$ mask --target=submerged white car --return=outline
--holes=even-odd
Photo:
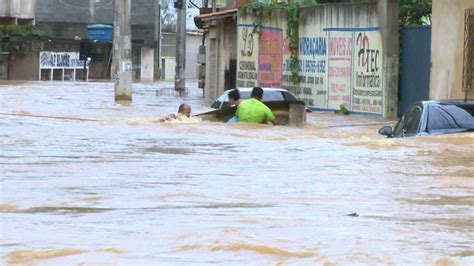
[[[264,92],[263,95],[262,102],[289,102],[300,101],[297,97],[286,89],[276,88],[262,88]],[[210,107],[216,109],[221,109],[229,107],[228,99],[227,95],[232,90],[227,90],[222,93],[214,102]],[[243,99],[249,99],[251,92],[253,88],[238,88],[242,100]]]
[[[262,102],[270,108],[276,117],[280,125],[301,126],[306,122],[306,112],[305,103],[297,98],[294,94],[285,89],[277,88],[262,88],[264,92],[263,95]],[[214,102],[210,107],[216,109],[216,110],[197,115],[205,120],[212,121],[218,121],[225,122],[235,115],[237,106],[229,106],[228,97],[228,93],[232,90],[227,90],[222,93]],[[242,100],[243,99],[249,99],[253,88],[238,88]]]

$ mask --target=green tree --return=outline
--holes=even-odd
[[[400,0],[400,13],[399,18],[400,26],[414,25],[431,24],[432,4],[432,0]],[[376,0],[319,0],[318,3],[338,3],[342,2],[363,3],[373,3],[378,1]]]
[[[400,26],[414,25],[431,24],[432,6],[432,0],[400,0]]]

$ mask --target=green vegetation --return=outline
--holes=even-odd
[[[284,2],[278,2],[275,0],[271,0],[265,3],[259,2],[250,3],[242,6],[239,11],[245,14],[250,14],[255,17],[254,26],[254,32],[259,32],[264,18],[270,15],[273,9],[281,9],[285,10],[287,22],[286,32],[286,36],[288,39],[288,48],[290,52],[290,59],[289,68],[291,72],[291,81],[295,84],[299,84],[298,71],[298,49],[299,33],[300,7],[317,3],[317,0],[304,0]]]
[[[416,25],[431,24],[432,4],[432,0],[400,0],[400,13],[399,18],[400,26]],[[318,0],[319,3],[339,3],[343,2],[354,3],[376,3],[378,0]]]
[[[432,0],[400,0],[400,26],[414,25],[431,24],[432,10]]]
[[[346,106],[344,104],[340,104],[339,108],[340,106],[340,109],[338,110],[333,111],[335,112],[335,114],[345,115],[349,115],[350,113]]]
[[[0,37],[13,36],[34,37],[48,37],[47,33],[39,29],[35,26],[29,25],[7,25],[3,26],[0,26]]]
[[[400,0],[399,21],[401,27],[411,25],[416,25],[431,24],[432,4],[432,0]],[[342,2],[359,3],[376,3],[378,0],[319,0],[318,3],[338,3]]]

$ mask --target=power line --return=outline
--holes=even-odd
[[[196,8],[199,9],[200,8],[197,4],[190,0],[189,0],[189,4],[190,4]],[[189,5],[188,6],[189,8]]]

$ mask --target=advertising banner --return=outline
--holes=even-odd
[[[53,52],[45,51],[40,53],[40,69],[68,69],[68,68],[72,69],[77,68],[81,69],[84,68],[84,60],[79,60],[79,52]],[[90,62],[88,60],[87,64]]]
[[[306,36],[301,36],[299,40],[299,59],[301,60],[300,81],[299,87],[296,92],[298,96],[309,106],[320,108],[326,108],[327,87],[326,83],[327,51],[327,40],[326,33],[319,32],[321,33],[313,34]]]
[[[349,31],[329,31],[329,52],[328,75],[328,109],[340,109],[340,105],[343,103],[348,110],[351,104],[351,93],[352,71],[352,59],[353,37],[353,33]]]
[[[259,86],[264,87],[282,87],[282,71],[283,49],[283,30],[275,28],[262,28],[260,32],[259,48],[258,81]]]
[[[356,112],[382,113],[383,96],[382,85],[382,43],[380,33],[379,31],[368,31],[364,32],[355,32],[355,53],[353,102],[352,109]]]
[[[253,33],[253,25],[238,25],[238,44],[237,49],[238,47],[237,78],[237,87],[252,87],[257,86],[258,80],[258,37],[259,39],[258,33]]]

